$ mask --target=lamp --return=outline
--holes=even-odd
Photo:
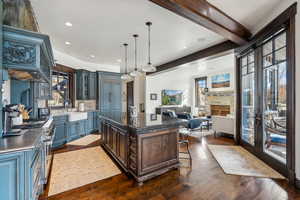
[[[121,77],[122,80],[127,80],[131,79],[130,74],[129,76],[127,69],[128,71],[127,66],[128,57],[127,59],[128,55],[127,57],[128,51],[128,44],[126,43],[123,44],[125,51],[125,72]]]
[[[137,77],[136,76],[140,75],[140,73],[137,68],[137,40],[138,36],[139,35],[135,34],[132,36],[134,37],[135,45],[135,67],[134,71],[133,71],[129,74],[133,77]]]
[[[152,22],[146,22],[146,26],[148,26],[148,61],[147,66],[143,67],[142,71],[143,70],[145,72],[155,72],[157,70],[156,67],[153,66],[151,62],[150,52],[151,48],[151,42],[150,35]]]

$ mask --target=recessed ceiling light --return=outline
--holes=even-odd
[[[184,46],[183,49],[186,49],[188,47]]]
[[[66,22],[65,25],[69,27],[72,27],[72,23],[70,22]]]
[[[123,61],[120,59],[118,59],[117,62],[119,62],[119,63]]]
[[[90,55],[91,58],[95,58],[95,55]]]
[[[71,45],[71,43],[67,41],[64,43],[67,45]]]

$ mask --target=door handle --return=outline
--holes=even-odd
[[[255,121],[256,127],[258,127],[262,121],[262,119],[261,114],[256,114],[255,117]]]

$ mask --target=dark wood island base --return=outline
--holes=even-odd
[[[178,146],[179,132],[179,126],[184,124],[187,121],[180,120],[164,122],[158,125],[136,127],[118,122],[105,117],[101,117],[101,145],[114,159],[123,169],[126,172],[132,175],[140,186],[145,181],[160,175],[170,170],[179,168],[179,150]]]

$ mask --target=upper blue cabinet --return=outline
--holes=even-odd
[[[41,34],[36,32],[33,32],[9,26],[3,26],[3,65],[8,71],[10,76],[16,79],[21,80],[34,80],[42,82],[51,82],[51,71],[53,66],[55,65],[53,55],[51,44],[48,35]]]

